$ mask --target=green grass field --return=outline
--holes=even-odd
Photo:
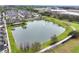
[[[75,46],[72,50],[73,53],[79,53],[79,46]]]
[[[16,46],[16,44],[14,38],[12,34],[12,28],[13,27],[9,26],[7,28],[9,38],[11,49],[12,54],[13,53],[20,52],[20,51]]]
[[[79,45],[77,46],[75,46],[72,50],[72,52],[79,53]],[[73,25],[79,33],[79,24],[77,23],[72,23],[72,27]],[[79,38],[77,39],[78,41],[79,39]],[[75,37],[75,39],[76,39],[76,38]]]
[[[63,44],[61,44],[55,48],[54,49],[50,49],[51,52],[60,53],[76,53],[77,52],[78,54],[79,50],[79,45],[78,47],[79,42],[79,38],[75,38],[77,39],[72,39]]]
[[[72,26],[76,28],[77,31],[79,31],[79,24],[77,23],[71,23]]]

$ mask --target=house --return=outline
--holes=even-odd
[[[16,22],[16,20],[18,16],[18,12],[15,10],[7,10],[6,13],[6,17],[7,23],[11,23]]]
[[[30,11],[24,10],[18,10],[18,14],[20,17],[25,19],[28,18],[32,17],[32,15]]]

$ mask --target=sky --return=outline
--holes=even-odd
[[[0,0],[0,5],[60,5],[73,6],[79,6],[79,0]]]

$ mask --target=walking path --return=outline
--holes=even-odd
[[[64,42],[73,36],[74,35],[71,35],[66,38],[50,46],[46,48],[39,51],[39,53],[45,52],[46,51],[50,49],[50,48],[54,48],[60,44]]]

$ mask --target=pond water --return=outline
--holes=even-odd
[[[31,44],[35,42],[42,42],[46,41],[52,37],[52,36],[56,35],[57,36],[64,32],[66,30],[64,28],[57,25],[58,24],[54,24],[51,22],[46,21],[42,20],[38,20],[40,21],[33,21],[27,22],[27,24],[26,26],[25,24],[26,28],[19,27],[15,27],[15,30],[12,30],[13,36],[15,40],[17,45],[23,44],[24,45],[28,44],[26,43]]]

